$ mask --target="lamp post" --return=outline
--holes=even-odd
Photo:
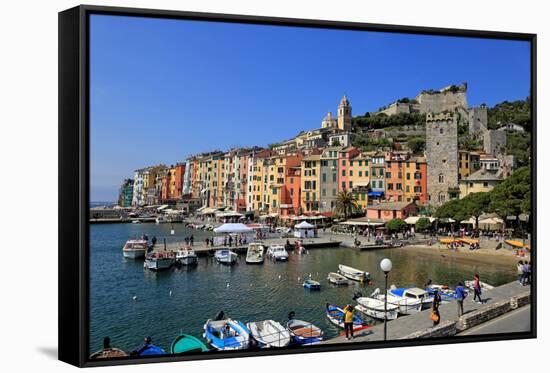
[[[388,273],[391,271],[392,267],[392,263],[390,259],[386,258],[380,262],[380,267],[383,272],[384,272],[385,280],[385,285],[384,290],[385,288],[384,297],[384,342],[387,338],[387,285]]]

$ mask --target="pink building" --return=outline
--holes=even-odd
[[[416,214],[417,210],[416,204],[413,202],[386,202],[368,206],[366,215],[368,219],[379,219],[385,222],[394,219],[400,219],[404,220],[411,215]]]
[[[339,151],[338,156],[338,191],[341,192],[345,190],[351,191],[353,188],[352,181],[350,177],[350,161],[355,157],[360,154],[360,150],[354,147],[348,147]]]

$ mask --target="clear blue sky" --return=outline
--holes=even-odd
[[[188,155],[215,149],[226,149],[236,146],[264,145],[292,137],[301,130],[317,128],[327,111],[336,112],[340,98],[345,94],[350,99],[354,114],[362,114],[406,96],[413,97],[421,90],[468,82],[468,98],[470,106],[485,103],[491,106],[505,100],[523,99],[529,95],[530,65],[529,44],[525,42],[302,28],[93,15],[91,19],[90,50],[91,72],[91,201],[115,201],[121,180],[133,176],[133,169],[160,163],[171,164],[185,159]]]

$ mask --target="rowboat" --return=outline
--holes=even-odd
[[[170,347],[170,354],[182,354],[200,352],[206,352],[209,350],[207,345],[195,337],[187,334],[182,333],[174,339]]]
[[[289,331],[291,336],[296,343],[303,345],[311,345],[319,343],[323,340],[323,334],[322,330],[318,327],[308,322],[300,320],[292,319],[287,322],[287,328]]]
[[[117,348],[116,348],[108,347],[110,348],[105,348],[94,353],[90,356],[91,361],[92,360],[109,359],[115,358],[126,357],[129,355],[127,353]]]
[[[217,350],[237,350],[246,349],[249,347],[250,337],[250,330],[240,321],[228,318],[226,319],[215,320],[209,319],[204,325],[204,332],[203,336],[212,347]]]
[[[147,356],[164,355],[166,354],[165,350],[151,343],[146,342],[141,348],[136,351],[132,353],[138,356]]]
[[[136,259],[144,257],[147,249],[147,240],[127,240],[123,248],[123,255],[125,258]]]
[[[317,281],[309,279],[303,282],[303,287],[304,287],[311,290],[320,290],[321,286],[321,284]]]
[[[264,247],[261,243],[255,242],[253,242],[249,244],[246,256],[246,263],[251,264],[260,264],[264,262]]]
[[[251,322],[246,324],[246,325],[250,331],[253,338],[257,343],[258,347],[262,348],[279,347],[286,347],[290,342],[290,332],[279,323],[272,320],[263,320],[265,321]]]
[[[176,259],[177,263],[184,265],[191,265],[196,264],[198,260],[197,256],[195,252],[192,248],[188,247],[187,248],[183,248],[177,251],[176,254]]]
[[[327,278],[332,284],[339,285],[348,285],[349,283],[349,281],[342,275],[338,273],[334,272],[329,272]]]
[[[228,249],[223,249],[219,250],[216,250],[215,254],[215,258],[219,263],[226,264],[233,264],[237,260],[238,254]]]
[[[393,320],[397,318],[399,313],[399,306],[390,304],[389,303],[385,305],[385,302],[375,298],[367,297],[361,297],[356,299],[357,303],[356,309],[368,316],[378,319],[385,319],[384,315],[386,315],[387,320]],[[384,311],[386,305],[386,313]]]
[[[339,264],[338,269],[339,267],[339,273],[349,279],[356,281],[362,282],[366,280],[369,276],[369,273],[364,271],[359,270],[345,265]]]
[[[326,307],[326,315],[329,321],[341,328],[344,328],[344,317],[345,311],[341,308],[335,305],[327,304]],[[358,315],[353,315],[353,325],[354,329],[360,327],[362,327],[364,323],[361,317],[357,316]]]
[[[160,270],[169,269],[175,262],[175,255],[171,252],[153,252],[146,256],[144,264],[144,268],[157,271]]]

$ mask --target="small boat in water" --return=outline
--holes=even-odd
[[[162,270],[168,269],[175,264],[175,255],[171,252],[164,251],[154,252],[150,253],[145,257],[144,268],[157,271]]]
[[[155,218],[155,222],[156,224],[160,224],[167,223],[168,222],[166,218],[162,215],[159,216]]]
[[[246,257],[246,263],[251,264],[260,264],[264,262],[264,248],[263,244],[257,242],[253,242],[249,244]]]
[[[323,340],[323,333],[321,329],[311,323],[302,320],[290,319],[287,324],[287,328],[289,331],[291,336],[296,343],[303,345],[311,345],[319,343]]]
[[[220,250],[216,250],[215,255],[214,255],[216,260],[220,263],[225,264],[233,264],[237,260],[238,254],[228,249],[222,249]]]
[[[249,347],[250,339],[250,330],[240,321],[227,318],[223,318],[223,312],[221,312],[215,320],[210,319],[205,323],[203,336],[211,346],[217,350],[237,350],[246,349]]]
[[[433,295],[430,295],[428,291],[416,287],[408,288],[397,288],[392,286],[388,291],[388,295],[396,297],[401,298],[409,299],[413,301],[420,301],[422,304],[421,309],[425,309],[430,308],[433,302]]]
[[[326,315],[329,320],[334,324],[341,328],[344,328],[344,315],[345,313],[343,309],[335,305],[327,304],[326,307]],[[353,318],[353,325],[354,329],[358,328],[363,326],[364,322],[360,316],[354,315]]]
[[[194,250],[190,247],[186,247],[176,251],[176,262],[183,265],[192,265],[197,264],[198,259],[196,254]]]
[[[314,280],[308,279],[303,282],[303,287],[304,287],[311,290],[320,290],[321,286],[320,282]]]
[[[335,272],[329,272],[327,278],[330,283],[337,285],[349,285],[349,280],[348,282],[347,278],[340,274]]]
[[[137,219],[136,220],[132,220],[132,224],[141,224],[141,221]]]
[[[208,346],[201,341],[197,338],[193,336],[186,334],[181,334],[175,338],[171,345],[170,350],[170,354],[181,354],[201,352],[206,352],[209,350]]]
[[[128,240],[125,244],[123,248],[123,256],[126,258],[136,259],[144,257],[147,249],[147,240],[135,239],[137,240]]]
[[[423,308],[423,304],[422,300],[416,297],[398,296],[391,294],[388,290],[387,294],[381,294],[380,290],[378,287],[371,295],[371,297],[384,301],[387,299],[388,304],[397,305],[399,309],[399,314],[404,315],[408,315],[414,313],[420,312]]]
[[[131,355],[142,356],[148,356],[165,355],[166,353],[164,349],[153,344],[152,343],[151,339],[149,337],[145,339],[145,342],[143,346],[137,350],[132,352]]]
[[[129,355],[120,349],[111,347],[110,342],[110,338],[105,336],[103,343],[103,349],[100,350],[92,354],[90,357],[91,360],[96,360],[116,358],[126,357]]]
[[[279,347],[286,347],[290,342],[290,332],[279,323],[272,320],[264,320],[266,321],[251,322],[246,324],[251,333],[252,336],[257,343],[258,347],[262,348]]]
[[[359,304],[355,307],[359,311],[370,317],[383,320],[385,314],[384,310],[385,308],[385,302],[381,300],[375,298],[367,297],[360,297],[354,300]],[[397,318],[399,313],[399,306],[387,303],[386,314],[387,320],[393,320]]]
[[[370,273],[363,271],[344,265],[340,264],[338,267],[339,269],[339,273],[349,279],[356,281],[363,282],[368,279]]]
[[[288,260],[288,253],[283,245],[272,245],[268,248],[267,252],[267,256],[272,259],[276,261],[284,261]]]

